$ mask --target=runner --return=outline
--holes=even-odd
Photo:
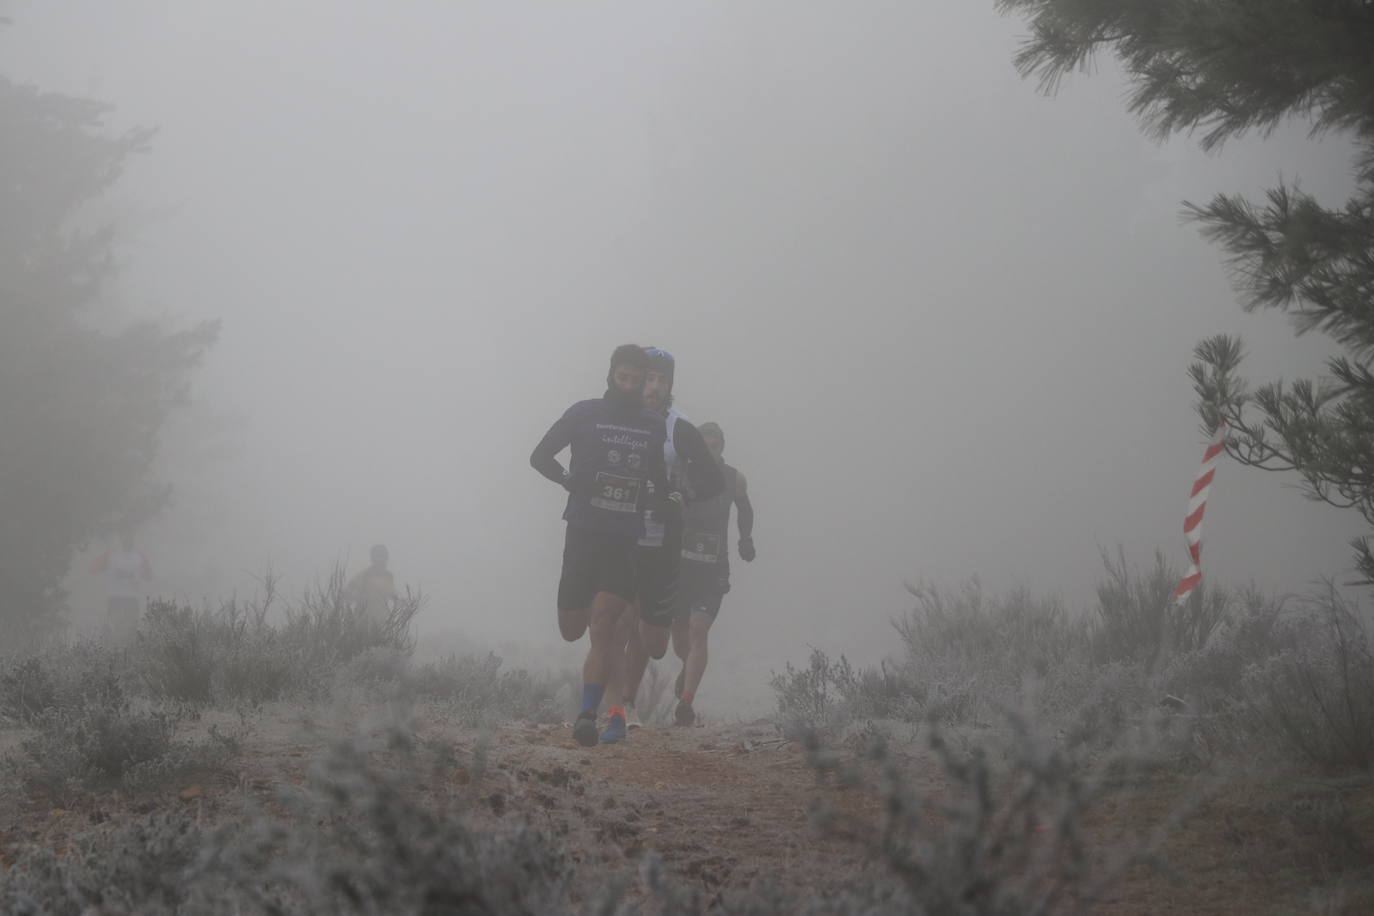
[[[91,568],[92,573],[103,576],[106,584],[106,618],[102,627],[105,641],[112,645],[126,645],[132,641],[136,633],[143,604],[146,599],[147,586],[153,575],[148,558],[136,548],[132,533],[126,529],[119,532],[117,546],[106,550],[96,557]]]
[[[633,704],[650,657],[661,658],[667,653],[678,585],[682,531],[680,514],[676,513],[661,521],[646,518],[644,535],[636,552],[637,580],[637,614],[632,611],[625,615],[618,630],[612,679],[607,691],[608,721],[600,740],[608,743],[624,740],[628,728],[640,726]],[[663,453],[675,508],[686,501],[710,499],[723,490],[724,482],[720,467],[696,428],[672,405],[676,363],[672,355],[663,349],[647,348],[649,362],[643,399],[646,409],[665,419],[667,438]]]
[[[693,703],[708,661],[708,634],[717,617],[724,595],[730,590],[728,530],[731,507],[736,505],[740,558],[751,563],[756,555],[752,537],[754,515],[744,475],[723,461],[724,435],[718,423],[704,423],[699,430],[707,446],[724,472],[725,485],[723,491],[713,499],[691,505],[685,512],[683,537],[681,586],[672,631],[674,651],[684,663],[674,688],[679,700],[675,712],[677,725],[693,725],[696,719]]]
[[[389,552],[387,546],[378,544],[370,548],[370,566],[355,575],[346,586],[344,593],[345,600],[373,621],[384,623],[388,620],[394,603],[398,596],[393,573],[389,569]]]
[[[560,632],[571,643],[590,632],[590,645],[584,665],[581,709],[574,725],[573,738],[584,747],[597,744],[596,714],[610,676],[617,624],[635,596],[635,549],[646,511],[665,512],[668,491],[663,452],[666,430],[663,419],[645,410],[641,402],[649,360],[642,347],[624,344],[613,352],[604,397],[575,403],[549,430],[531,454],[531,466],[569,492],[564,516],[567,528],[557,603]],[[566,472],[556,456],[566,447],[572,451]]]

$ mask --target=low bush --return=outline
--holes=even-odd
[[[558,683],[552,678],[533,674],[523,669],[503,671],[501,657],[489,652],[485,655],[451,655],[446,659],[419,667],[407,677],[407,685],[415,695],[442,702],[444,711],[462,725],[473,726],[489,725],[499,721],[516,720],[545,723],[561,722],[564,716],[558,700]]]
[[[1240,690],[1245,699],[1242,713],[1262,733],[1272,737],[1288,756],[1307,760],[1327,769],[1374,769],[1374,645],[1367,622],[1332,588],[1324,594],[1303,602],[1296,613],[1277,621],[1269,658],[1250,664],[1241,675]]]
[[[944,779],[938,791],[906,771],[909,764],[880,741],[871,745],[857,765],[813,742],[810,761],[823,774],[876,797],[877,818],[817,805],[812,814],[824,832],[858,843],[904,888],[909,912],[983,914],[1093,912],[1130,866],[1149,861],[1181,809],[1160,823],[1137,825],[1110,849],[1089,842],[1084,833],[1090,814],[1111,785],[1146,770],[1156,760],[1152,739],[1138,737],[1090,760],[1058,740],[1029,710],[1006,713],[1001,728],[984,731],[981,741],[952,740],[938,719],[930,719],[924,732],[924,748],[940,765]]]
[[[1202,583],[1181,603],[1172,595],[1180,579],[1179,571],[1166,562],[1162,554],[1156,553],[1153,567],[1146,575],[1130,569],[1120,548],[1115,561],[1104,549],[1101,556],[1107,577],[1098,585],[1095,624],[1092,631],[1092,645],[1095,656],[1102,661],[1139,661],[1151,670],[1164,658],[1174,654],[1198,651],[1206,645],[1213,632],[1226,616],[1233,599],[1228,591]]]
[[[1186,744],[1175,748],[1181,757],[1201,762],[1221,754],[1270,754],[1337,768],[1374,768],[1374,640],[1362,614],[1333,589],[1304,601],[1276,600],[1252,591],[1207,590],[1180,604],[1170,598],[1177,576],[1160,557],[1147,575],[1103,555],[1107,568],[1094,618],[1073,618],[1055,601],[1035,598],[1022,591],[990,600],[974,582],[954,594],[926,585],[909,587],[915,606],[892,623],[901,637],[901,652],[877,666],[858,668],[815,649],[806,667],[790,666],[772,678],[779,726],[788,737],[881,729],[882,720],[985,726],[1033,698],[1037,715],[1067,742],[1102,748],[1163,707],[1187,727]]]
[[[815,736],[829,736],[849,719],[852,707],[857,698],[856,674],[847,659],[842,656],[836,661],[820,650],[813,648],[808,666],[797,668],[788,662],[782,674],[774,674],[771,680],[778,704],[777,720],[783,735],[793,740],[811,739]]]
[[[237,747],[237,741],[212,727],[209,738],[197,744],[174,737],[184,712],[179,708],[145,704],[130,697],[116,681],[106,681],[99,691],[87,694],[79,701],[49,707],[30,720],[31,732],[20,742],[18,754],[7,757],[4,768],[30,791],[60,807],[69,807],[86,792],[119,787],[136,791],[156,786],[172,775],[194,767],[221,764]]]
[[[327,581],[308,590],[298,601],[283,607],[281,624],[272,620],[277,591],[271,575],[265,579],[265,597],[241,604],[234,598],[215,610],[196,610],[164,602],[151,602],[140,627],[133,658],[146,685],[154,695],[198,704],[246,702],[256,704],[287,698],[319,698],[328,694],[340,680],[373,681],[398,677],[415,644],[411,623],[425,602],[424,596],[410,591],[394,605],[386,620],[373,620],[345,598],[343,571],[337,567]]]
[[[48,848],[35,847],[22,850],[9,867],[0,871],[0,911],[15,916],[87,916],[91,914],[216,914],[233,912],[229,903],[215,904],[226,889],[221,883],[193,879],[207,851],[206,837],[190,817],[180,813],[159,813],[110,829],[92,831],[73,839],[70,851],[60,857]]]
[[[1020,589],[1001,599],[987,598],[975,580],[957,593],[943,592],[929,585],[907,586],[915,601],[914,607],[894,623],[905,651],[903,657],[885,667],[882,680],[870,682],[892,695],[886,708],[913,722],[935,714],[947,722],[987,723],[994,720],[1003,705],[1016,703],[1029,682],[1039,684],[1042,702],[1064,710],[1080,700],[1078,688],[1084,670],[1088,635],[1086,624],[1068,615],[1057,600],[1037,598]],[[907,703],[896,693],[900,684],[906,684]]]
[[[0,661],[0,716],[19,724],[30,725],[52,712],[80,708],[90,700],[125,694],[132,677],[126,656],[96,644],[80,643],[68,647],[49,649],[39,654]]]

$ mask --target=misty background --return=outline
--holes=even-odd
[[[177,486],[177,504],[138,536],[164,590],[195,600],[248,591],[270,565],[294,594],[340,559],[360,569],[372,542],[388,544],[397,576],[432,595],[420,622],[421,651],[518,641],[574,663],[584,649],[559,643],[554,614],[564,495],[526,465],[532,445],[571,402],[601,393],[610,349],[625,341],[662,346],[678,356],[676,399],[690,418],[724,426],[727,460],[746,473],[757,512],[758,562],[737,563],[712,652],[726,666],[763,675],[814,645],[868,662],[882,654],[909,579],[954,586],[976,574],[989,592],[1022,586],[1088,607],[1104,546],[1147,566],[1156,547],[1183,566],[1182,516],[1203,445],[1186,371],[1194,342],[1219,331],[1244,335],[1251,379],[1319,373],[1330,347],[1319,335],[1296,340],[1282,315],[1244,315],[1229,285],[1222,254],[1179,220],[1180,200],[1258,190],[1293,175],[1328,206],[1348,195],[1349,147],[1308,139],[1302,125],[1207,156],[1185,139],[1158,145],[1123,111],[1124,84],[1109,60],[1048,99],[1010,64],[1024,26],[985,3],[747,4],[270,3],[22,1],[5,4],[0,53],[12,79],[116,104],[112,128],[151,124],[161,131],[97,214],[120,222],[124,271],[110,289],[112,310],[191,321],[221,317],[224,331],[166,437],[162,473]],[[1203,564],[1208,581],[1298,591],[1320,576],[1346,577],[1358,516],[1306,501],[1287,478],[1222,463],[1208,508]],[[78,623],[87,577],[78,563],[71,578]]]

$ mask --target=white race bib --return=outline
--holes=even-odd
[[[635,513],[638,508],[639,494],[642,481],[634,478],[617,475],[602,471],[596,473],[594,481],[595,487],[590,502],[594,507],[617,513]]]
[[[721,536],[702,532],[687,532],[683,539],[682,557],[696,562],[709,563],[715,563],[719,561]]]

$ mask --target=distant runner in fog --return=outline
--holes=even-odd
[[[681,506],[691,501],[711,499],[725,487],[721,470],[698,430],[673,404],[676,361],[670,353],[659,348],[646,348],[649,363],[643,395],[644,408],[665,419],[664,460],[669,483],[671,512],[661,521],[647,515],[636,553],[636,603],[621,619],[611,683],[607,689],[608,723],[600,741],[611,743],[625,739],[628,728],[640,726],[633,704],[650,657],[661,659],[667,651],[678,592],[682,542]]]
[[[131,642],[136,632],[141,612],[153,574],[148,557],[137,549],[131,532],[124,530],[119,533],[117,546],[106,550],[96,557],[91,568],[92,572],[102,577],[106,595],[106,615],[103,625],[104,638],[109,644],[121,645]]]
[[[751,563],[756,555],[752,537],[754,515],[744,475],[723,460],[724,435],[720,425],[710,422],[698,428],[707,446],[724,473],[724,489],[714,498],[693,504],[686,509],[681,553],[683,560],[672,634],[674,651],[683,662],[683,668],[676,681],[675,690],[679,700],[675,713],[677,725],[692,725],[695,721],[693,703],[708,661],[708,634],[718,615],[724,595],[730,590],[728,529],[732,506],[737,507],[738,547],[740,558]]]
[[[385,622],[388,618],[394,603],[398,596],[393,573],[389,569],[389,551],[387,546],[378,544],[370,548],[370,565],[355,575],[346,586],[344,594],[345,600],[363,612],[367,617],[378,622]]]
[[[555,422],[532,452],[530,462],[538,472],[567,490],[565,545],[557,600],[560,635],[572,643],[589,631],[590,645],[584,665],[581,708],[572,735],[579,744],[590,747],[599,741],[595,718],[612,670],[616,626],[635,597],[635,544],[643,532],[643,514],[650,506],[663,511],[668,490],[662,450],[666,433],[663,419],[645,410],[641,401],[649,359],[642,348],[628,343],[613,351],[604,396],[574,404]],[[570,448],[569,468],[565,471],[556,455]]]

